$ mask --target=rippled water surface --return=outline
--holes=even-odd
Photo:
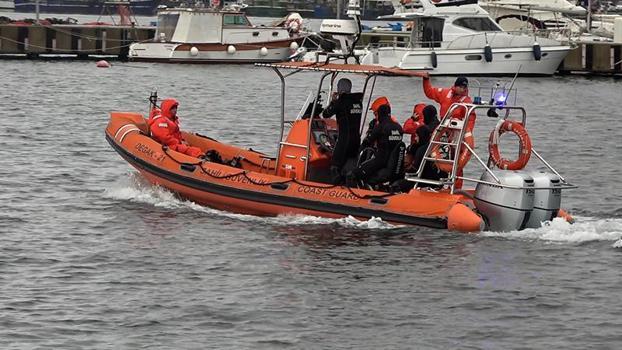
[[[622,281],[619,267],[622,245],[622,204],[620,126],[622,104],[620,80],[580,77],[518,78],[519,100],[528,109],[528,129],[538,150],[579,189],[565,192],[563,204],[578,220],[573,226],[557,220],[541,228],[517,232],[466,235],[424,228],[398,227],[373,219],[362,223],[352,218],[333,220],[310,217],[261,218],[217,211],[180,200],[167,191],[148,185],[103,139],[109,110],[145,111],[150,90],[179,99],[183,128],[273,154],[278,134],[278,79],[271,70],[249,66],[211,66],[116,63],[109,69],[96,69],[93,62],[2,60],[1,67],[0,111],[0,349],[453,349],[619,349],[622,344]],[[414,103],[424,99],[419,79],[378,79],[377,93],[390,95],[395,115],[403,122]],[[288,113],[293,115],[319,77],[313,73],[290,77]],[[492,121],[480,115],[478,121],[484,129],[478,135],[478,149],[483,150]],[[452,78],[434,78],[436,85],[450,85]],[[479,79],[484,86],[493,80]]]

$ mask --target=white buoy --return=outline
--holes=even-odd
[[[267,56],[268,54],[268,49],[266,47],[262,47],[260,50],[260,55],[263,56]]]
[[[101,68],[109,68],[111,67],[110,63],[105,60],[101,60],[96,62],[96,67]]]
[[[198,48],[197,48],[193,46],[194,47],[191,47],[190,51],[190,55],[193,56],[197,56],[199,52]]]
[[[291,50],[297,50],[299,47],[298,43],[294,41],[292,42],[291,42],[289,47],[290,47]]]
[[[235,46],[231,45],[230,44],[227,48],[227,53],[230,54],[235,54],[236,50]]]

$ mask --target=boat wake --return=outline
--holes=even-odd
[[[131,173],[112,185],[104,191],[104,196],[111,199],[152,205],[161,208],[182,210],[186,209],[207,214],[230,218],[242,221],[262,222],[267,224],[287,226],[296,225],[338,225],[350,228],[385,230],[398,228],[403,226],[389,224],[378,217],[363,221],[359,220],[351,216],[335,219],[303,215],[282,215],[275,217],[262,217],[251,215],[237,214],[206,207],[187,200],[181,199],[173,193],[162,187],[152,185],[141,177],[139,173]]]
[[[510,239],[531,240],[541,240],[556,243],[581,243],[597,241],[614,241],[613,248],[622,248],[622,219],[606,219],[590,217],[575,217],[575,223],[571,224],[560,218],[556,218],[552,221],[543,223],[542,227],[535,229],[525,229],[520,231],[502,232],[485,232],[481,233],[482,236],[491,237],[501,237]]]
[[[283,226],[300,225],[337,225],[349,228],[377,230],[389,230],[402,227],[385,222],[378,218],[362,221],[350,216],[345,218],[335,219],[301,215],[285,215],[274,217],[260,217],[252,215],[239,214],[213,209],[179,198],[171,192],[159,186],[153,186],[136,173],[128,175],[105,190],[104,195],[110,199],[147,204],[162,208],[178,210],[190,210],[243,221],[254,222],[261,222],[266,224]],[[616,218],[605,219],[585,216],[575,217],[576,221],[573,225],[562,219],[557,218],[550,222],[544,223],[542,227],[535,229],[525,229],[520,231],[502,232],[483,232],[479,234],[484,237],[497,237],[520,240],[540,240],[555,243],[582,243],[596,241],[613,241],[613,248],[622,248],[622,219]]]

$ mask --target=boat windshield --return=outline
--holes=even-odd
[[[164,14],[160,14],[158,17],[158,22],[156,36],[155,35],[156,40],[166,40],[170,41],[173,36],[179,17],[179,13],[168,13]]]
[[[226,14],[228,15],[224,15],[223,21],[223,25],[227,26],[228,25],[249,26],[249,23],[246,17],[247,16],[235,14]]]
[[[487,17],[465,17],[457,19],[452,23],[458,26],[479,32],[501,31],[501,28],[493,21]]]

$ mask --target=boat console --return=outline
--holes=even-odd
[[[293,122],[291,129],[285,141],[281,143],[278,162],[279,166],[277,175],[300,180],[305,180],[305,161],[308,157],[307,173],[317,181],[328,180],[328,174],[333,150],[336,143],[338,132],[336,121],[332,119],[313,118],[310,123],[310,119],[299,119]],[[309,147],[306,146],[309,138]]]

